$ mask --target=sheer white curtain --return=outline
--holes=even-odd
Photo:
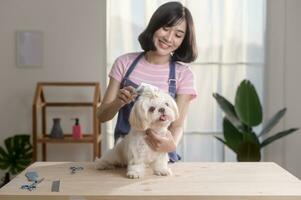
[[[262,101],[263,86],[264,60],[265,9],[265,0],[183,0],[182,3],[191,11],[194,21],[199,55],[197,61],[191,64],[193,70],[196,78],[196,85],[198,92],[198,98],[192,102],[190,108],[185,127],[185,135],[179,149],[181,153],[186,161],[215,161],[232,160],[233,157],[212,135],[221,133],[222,118],[222,114],[215,101],[212,96],[212,92],[218,92],[233,101],[236,88],[242,79],[246,78],[252,81],[256,88]],[[128,52],[141,51],[137,38],[139,34],[143,31],[156,8],[167,1],[159,0],[108,0],[107,5],[107,72],[109,72],[113,62],[120,55]],[[112,146],[114,121],[107,123],[106,133],[108,137],[106,137],[107,146]]]

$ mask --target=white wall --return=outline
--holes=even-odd
[[[300,90],[301,78],[300,80],[301,69],[300,65],[301,51],[300,43],[301,45],[301,22],[300,24],[301,15],[300,11],[301,5],[301,1],[297,0],[269,0],[267,7],[267,55],[266,82],[265,113],[267,113],[266,118],[271,117],[275,112],[284,107],[288,109],[284,119],[280,123],[271,134],[282,130],[294,127],[301,127],[301,108],[300,104],[301,100]],[[265,160],[270,161],[275,161],[295,175],[301,178],[301,164],[300,153],[301,149],[300,144],[301,139],[300,130],[298,132],[274,143],[267,147],[265,153]]]
[[[104,86],[105,82],[104,78],[106,62],[106,42],[105,38],[106,10],[106,5],[105,0],[10,0],[0,0],[0,112],[0,137],[1,145],[5,137],[19,133],[31,133],[32,128],[31,111],[35,86],[38,81],[98,81]],[[31,68],[27,69],[17,68],[15,63],[15,32],[18,30],[41,30],[44,34],[44,63],[42,68]],[[68,145],[49,145],[49,151],[48,156],[49,160],[91,160],[92,145],[82,145],[76,144]],[[72,125],[70,121],[70,130]]]

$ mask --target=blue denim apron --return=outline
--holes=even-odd
[[[132,103],[127,104],[120,109],[119,111],[116,125],[114,135],[115,143],[119,137],[123,137],[129,133],[130,129],[130,125],[128,120],[129,118],[130,112],[133,106],[134,102],[130,102]],[[143,52],[135,59],[127,71],[122,81],[121,80],[120,88],[126,87],[127,86],[131,86],[137,89],[138,85],[128,79],[130,75],[136,66],[139,60],[144,56],[145,52]],[[170,66],[168,83],[169,87],[169,93],[174,99],[176,96],[176,78],[175,80],[176,74],[175,63],[170,61],[169,68]],[[175,152],[170,152],[168,153],[170,161],[171,162],[175,162],[181,159],[181,157],[174,151]]]

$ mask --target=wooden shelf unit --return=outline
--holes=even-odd
[[[47,149],[46,147],[47,143],[93,143],[93,159],[101,156],[101,130],[100,123],[97,117],[97,108],[101,102],[101,96],[100,87],[99,83],[95,82],[39,82],[37,84],[33,103],[32,110],[32,123],[33,145],[33,160],[37,162],[37,149],[39,142],[42,146],[42,160],[45,161],[47,160]],[[92,107],[92,124],[93,126],[92,133],[86,134],[88,133],[83,134],[83,138],[79,139],[73,139],[71,134],[64,134],[64,139],[54,139],[49,137],[49,134],[46,133],[47,128],[46,117],[46,107]],[[94,91],[93,102],[47,102],[45,98],[45,87],[94,87]],[[42,130],[40,134],[38,134],[38,113],[41,109],[41,128]]]

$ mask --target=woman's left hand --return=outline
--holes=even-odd
[[[146,139],[145,137],[146,142],[149,146],[149,147],[155,151],[162,152],[171,152],[176,150],[176,144],[170,131],[168,131],[165,137],[163,136],[161,136],[153,130],[151,129],[147,129],[146,132]]]

